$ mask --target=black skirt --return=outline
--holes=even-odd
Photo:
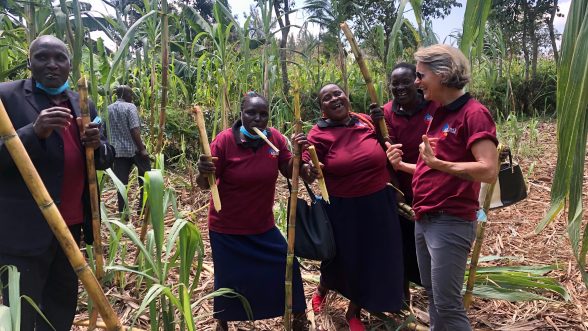
[[[422,285],[417,261],[415,239],[415,222],[407,219],[399,215],[399,220],[401,228],[402,233],[403,249],[403,254],[405,274],[405,281],[409,281],[418,285]]]
[[[337,249],[337,254],[333,260],[322,262],[321,267],[321,283],[329,289],[337,291],[351,301],[364,309],[375,312],[392,312],[399,311],[403,306],[403,282],[404,276],[402,236],[398,218],[395,194],[392,188],[387,187],[377,192],[366,196],[351,198],[330,197],[330,202],[327,206],[327,212],[333,228]]]
[[[253,312],[253,320],[263,319],[283,316],[285,309],[285,279],[287,244],[285,239],[277,228],[275,227],[264,233],[252,235],[232,235],[209,231],[215,275],[214,284],[215,290],[222,288],[230,288],[242,295],[246,298]],[[214,297],[214,318],[225,321],[241,321],[250,319],[247,314],[242,303],[238,298],[221,297]],[[293,295],[293,313],[305,312],[306,307],[301,275],[296,259],[294,263],[292,291]]]

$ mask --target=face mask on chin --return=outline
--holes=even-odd
[[[67,80],[62,86],[56,88],[52,88],[46,87],[41,83],[37,81],[35,87],[41,90],[42,90],[48,94],[53,96],[58,95],[62,93],[66,90],[69,89],[69,84]]]

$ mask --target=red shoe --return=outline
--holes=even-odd
[[[351,319],[347,320],[347,322],[349,326],[349,330],[352,331],[365,331],[365,328],[361,321],[358,317],[352,317]]]
[[[326,294],[325,296],[321,296],[319,292],[317,291],[316,290],[313,294],[311,299],[312,307],[314,314],[316,315],[320,313],[323,307],[324,302],[326,298]]]

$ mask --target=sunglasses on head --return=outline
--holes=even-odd
[[[416,73],[416,77],[420,80],[422,80],[425,76],[426,75],[422,73],[417,71]]]

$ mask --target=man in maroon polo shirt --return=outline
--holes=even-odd
[[[437,109],[419,148],[420,153],[412,183],[414,197],[413,206],[416,214],[415,237],[419,267],[422,283],[427,292],[431,330],[472,330],[464,308],[461,293],[467,259],[476,231],[476,213],[479,207],[478,198],[481,182],[490,183],[496,181],[498,156],[495,125],[488,110],[463,90],[470,77],[469,61],[459,50],[447,45],[434,45],[418,50],[415,54],[417,73],[415,83],[422,89],[425,99],[435,101],[443,105]]]
[[[90,205],[85,163],[85,147],[94,148],[97,169],[104,169],[109,167],[114,157],[114,151],[101,135],[98,124],[91,123],[85,127],[84,134],[80,137],[80,118],[79,95],[69,90],[68,76],[72,66],[66,44],[52,36],[40,36],[31,43],[29,51],[29,67],[33,78],[0,84],[0,97],[17,132],[47,189],[63,217],[76,241],[80,240],[82,227],[90,231],[84,231],[86,243],[92,243],[90,219]],[[20,291],[36,303],[56,331],[70,330],[76,310],[78,285],[77,276],[26,186],[2,140],[0,140],[0,266],[15,265],[20,273]],[[21,331],[52,330],[42,317],[24,300],[21,307]],[[3,304],[9,304],[7,288],[3,288]],[[96,116],[96,108],[90,104],[91,118]],[[6,285],[6,274],[2,280]]]
[[[387,103],[381,108],[377,107],[371,110],[371,115],[374,122],[384,117],[388,130],[391,143],[387,151],[392,166],[396,171],[399,187],[407,204],[412,205],[413,196],[412,187],[412,178],[419,155],[419,146],[422,141],[422,136],[427,130],[435,112],[439,106],[438,102],[426,100],[415,84],[416,74],[416,66],[402,61],[394,66],[390,74],[389,88],[394,99]],[[405,280],[404,287],[406,300],[410,300],[409,281],[421,285],[420,275],[417,261],[414,234],[414,222],[399,215],[403,242]]]

